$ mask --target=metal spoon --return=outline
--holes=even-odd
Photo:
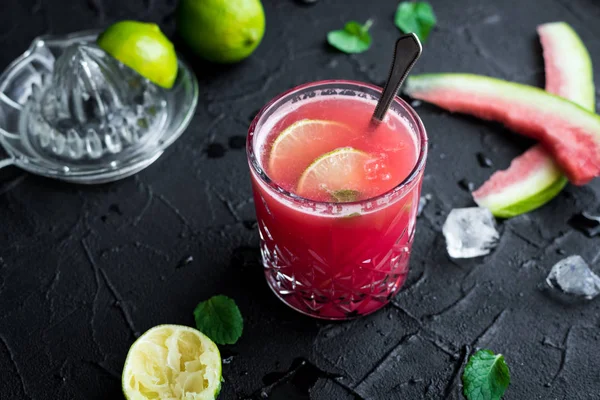
[[[389,75],[384,87],[382,94],[378,102],[371,121],[377,124],[382,121],[399,89],[422,52],[422,47],[418,38],[413,32],[402,36],[396,41],[394,55]]]

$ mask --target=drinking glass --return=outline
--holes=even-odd
[[[282,188],[266,174],[258,144],[268,133],[270,119],[279,117],[302,102],[313,101],[320,96],[358,96],[372,101],[374,106],[383,89],[369,84],[351,81],[330,80],[305,84],[290,90],[271,100],[257,115],[250,125],[247,142],[247,158],[249,163],[260,238],[260,246],[265,275],[269,286],[284,303],[300,312],[313,317],[332,320],[344,320],[372,313],[387,304],[401,288],[408,274],[410,253],[414,236],[421,186],[427,151],[427,137],[423,124],[414,110],[398,96],[388,112],[404,121],[414,139],[417,152],[416,164],[407,177],[394,188],[378,196],[350,203],[319,202],[300,197]]]

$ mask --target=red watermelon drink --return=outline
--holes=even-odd
[[[397,97],[383,122],[375,127],[369,122],[381,89],[367,84],[348,81],[324,81],[304,85],[284,93],[267,104],[255,118],[249,130],[247,150],[251,173],[264,269],[269,286],[281,300],[296,310],[314,317],[328,319],[346,319],[370,313],[384,306],[398,291],[407,277],[409,256],[414,234],[421,184],[427,149],[427,137],[422,123],[412,108]]]

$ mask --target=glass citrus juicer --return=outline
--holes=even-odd
[[[155,161],[182,133],[191,121],[197,103],[198,88],[195,76],[182,60],[178,59],[178,74],[174,86],[168,90],[157,86],[111,56],[95,44],[99,31],[85,31],[63,36],[45,36],[35,39],[27,51],[9,65],[0,77],[0,168],[12,165],[35,174],[71,182],[89,184],[109,182],[135,174]]]

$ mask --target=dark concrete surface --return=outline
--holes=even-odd
[[[225,363],[222,399],[262,398],[310,399],[460,399],[460,374],[467,355],[479,346],[505,354],[513,378],[505,398],[514,400],[551,399],[600,399],[600,302],[564,306],[540,286],[553,263],[567,254],[580,254],[600,272],[598,239],[590,239],[566,225],[572,214],[598,204],[599,182],[580,188],[570,186],[545,208],[500,224],[503,234],[499,248],[486,258],[455,262],[447,258],[440,226],[451,208],[471,205],[470,195],[456,183],[464,178],[480,185],[492,171],[479,165],[476,153],[483,152],[500,169],[531,144],[497,125],[446,113],[424,104],[417,108],[428,130],[431,146],[423,192],[434,195],[418,224],[409,280],[391,305],[373,315],[352,322],[331,324],[308,319],[283,306],[267,289],[258,260],[258,235],[255,228],[249,176],[244,152],[239,143],[257,109],[277,94],[302,82],[342,77],[379,83],[385,79],[397,30],[392,22],[397,0],[322,0],[310,7],[291,0],[265,0],[268,32],[253,57],[238,65],[216,68],[192,59],[200,84],[200,102],[194,120],[182,137],[150,168],[121,182],[91,187],[61,183],[13,170],[3,170],[0,185],[0,399],[120,399],[120,375],[128,348],[142,331],[161,323],[193,324],[192,311],[198,302],[214,294],[227,294],[237,301],[245,318],[244,335],[236,345],[222,347]],[[541,51],[535,32],[537,24],[558,20],[571,22],[588,46],[596,64],[600,66],[600,4],[594,0],[452,0],[432,0],[439,21],[415,69],[419,72],[454,71],[481,73],[542,86],[544,79]],[[157,21],[169,35],[174,35],[173,0],[3,0],[0,6],[0,68],[6,67],[37,35],[103,27],[118,19],[131,18]],[[372,49],[360,55],[347,56],[325,46],[325,34],[352,19],[374,18]]]

